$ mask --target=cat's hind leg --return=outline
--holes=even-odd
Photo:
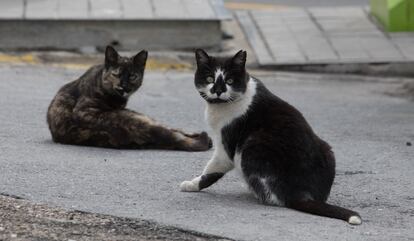
[[[146,116],[126,109],[113,111],[102,111],[98,109],[89,107],[79,107],[75,112],[75,121],[80,129],[90,130],[92,136],[86,141],[82,141],[81,144],[86,143],[87,145],[107,147],[118,148],[149,149],[164,149],[173,150],[196,151],[204,151],[210,149],[211,140],[205,131],[194,137],[190,137],[186,136],[180,132],[169,128],[159,124],[157,122]]]
[[[126,109],[121,112],[126,119],[131,119],[131,124],[129,125],[130,131],[128,131],[134,135],[134,143],[138,143],[142,148],[159,149],[181,150],[186,151],[205,151],[211,148],[211,140],[207,133],[203,132],[190,135],[180,130],[169,128],[160,124],[148,117],[143,115]]]
[[[246,177],[246,180],[250,189],[260,202],[267,205],[271,205],[284,206],[284,201],[279,198],[274,190],[273,190],[276,184],[276,180],[274,178],[262,176],[255,176],[254,175]]]
[[[200,139],[204,138],[203,136],[208,134],[205,132],[199,132],[189,133],[184,131],[180,129],[172,128],[171,130],[177,133],[184,135],[186,137],[194,139]],[[211,148],[213,146],[212,141],[209,137],[208,143],[208,147]]]
[[[190,137],[183,134],[172,129],[159,125],[153,125],[149,127],[149,131],[152,141],[147,144],[147,147],[158,149],[167,149],[189,151],[205,151],[211,148],[211,140],[206,132],[202,132],[193,137]]]
[[[283,188],[285,184],[283,178],[280,177],[280,172],[283,166],[277,160],[278,157],[270,149],[270,151],[261,144],[251,143],[246,143],[239,155],[239,165],[236,164],[243,176],[250,190],[261,203],[268,205],[285,206],[285,200],[286,198],[283,191],[286,188]]]

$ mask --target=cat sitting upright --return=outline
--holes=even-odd
[[[196,53],[197,69],[195,75],[195,87],[207,103],[206,118],[213,131],[214,154],[206,166],[201,176],[195,178],[191,181],[183,181],[180,186],[181,191],[191,192],[198,191],[208,187],[220,179],[226,173],[236,167],[241,173],[248,186],[256,197],[264,204],[283,206],[312,214],[345,220],[351,224],[357,225],[362,222],[359,213],[326,203],[335,175],[335,158],[330,146],[317,136],[299,111],[270,92],[261,81],[250,76],[245,70],[246,56],[246,51],[239,51],[233,58],[220,58],[210,57],[205,51],[198,49]]]
[[[105,63],[91,67],[80,78],[65,85],[60,89],[48,108],[47,121],[54,141],[58,143],[92,146],[114,148],[159,149],[165,149],[191,151],[204,151],[211,148],[211,141],[206,132],[189,134],[182,131],[165,127],[144,115],[125,108],[129,97],[141,86],[147,57],[147,51],[142,51],[131,58],[120,56],[113,47],[107,46],[105,54]]]

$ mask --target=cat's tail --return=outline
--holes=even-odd
[[[362,220],[360,216],[357,212],[350,210],[337,206],[328,204],[323,202],[317,201],[307,200],[309,201],[294,201],[290,202],[287,206],[292,209],[316,215],[328,217],[343,220],[353,225],[358,225],[362,223]]]

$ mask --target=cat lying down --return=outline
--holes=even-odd
[[[59,143],[112,148],[149,149],[162,149],[192,151],[205,151],[211,148],[211,140],[205,132],[197,133],[187,133],[180,130],[168,128],[159,124],[154,120],[142,114],[125,108],[129,97],[138,90],[142,83],[147,56],[147,51],[142,51],[130,58],[120,56],[113,47],[107,46],[105,54],[105,63],[91,67],[79,78],[63,86],[51,102],[47,114],[47,121],[54,141]]]

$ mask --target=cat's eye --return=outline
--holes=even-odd
[[[214,78],[212,77],[207,77],[206,81],[209,83],[213,83],[214,82]]]
[[[111,74],[116,77],[118,77],[120,73],[120,69],[116,69],[112,71],[111,70]]]
[[[129,77],[130,80],[134,80],[137,79],[138,75],[136,74],[131,74]]]
[[[230,85],[234,83],[233,79],[228,79],[227,78],[226,83]]]

